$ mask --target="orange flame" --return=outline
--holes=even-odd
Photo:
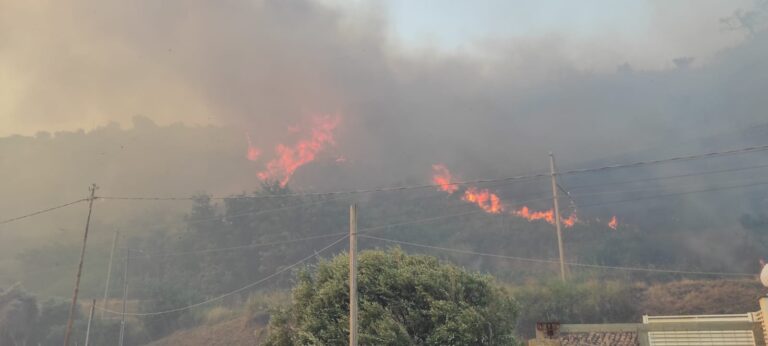
[[[614,230],[616,230],[618,227],[618,222],[616,216],[612,216],[611,220],[609,221],[608,226],[609,227]]]
[[[464,192],[461,200],[475,204],[487,213],[497,214],[502,212],[506,209],[500,198],[495,194],[486,189],[481,189],[474,187],[468,187]],[[434,164],[432,167],[433,172],[432,183],[438,186],[439,190],[444,191],[450,194],[456,192],[459,188],[454,184],[452,175],[445,165],[441,164]],[[525,219],[529,221],[543,220],[551,224],[555,223],[554,213],[552,210],[540,211],[532,211],[526,206],[517,210],[513,210],[511,214]],[[561,223],[567,228],[573,227],[579,220],[575,211],[567,218],[561,219]]]
[[[497,195],[492,193],[486,189],[478,189],[473,187],[469,187],[465,192],[462,198],[464,201],[471,202],[477,204],[480,208],[489,213],[497,214],[503,211],[503,207],[500,199]]]
[[[576,212],[573,212],[569,217],[561,220],[562,224],[567,228],[570,228],[574,226],[579,221]]]
[[[555,224],[555,217],[554,212],[552,209],[544,211],[531,211],[529,207],[525,206],[517,210],[512,211],[513,215],[520,217],[532,222],[533,221],[543,220],[550,224]],[[574,211],[568,218],[561,218],[561,224],[567,228],[573,227],[579,220],[577,215]]]
[[[438,185],[440,190],[447,192],[451,194],[458,190],[458,186],[453,184],[452,180],[452,176],[450,172],[445,165],[441,164],[432,165],[433,172],[432,183]]]
[[[295,145],[290,147],[282,144],[278,144],[275,149],[277,157],[268,162],[266,169],[257,175],[261,180],[274,179],[278,180],[281,186],[285,186],[298,168],[314,160],[318,153],[330,145],[335,145],[334,131],[340,122],[340,117],[336,115],[334,116],[317,116],[313,118],[314,125],[312,129],[310,138],[298,141]]]
[[[251,161],[256,161],[259,157],[261,153],[260,149],[254,146],[251,139],[250,134],[246,132],[246,137],[248,146],[247,155],[247,159]]]
[[[523,207],[519,209],[512,212],[512,214],[525,219],[531,221],[543,220],[551,224],[554,224],[554,214],[552,210],[542,211],[536,211],[532,212],[527,206],[523,206]]]

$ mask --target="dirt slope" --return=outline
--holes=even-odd
[[[263,342],[266,332],[263,326],[247,327],[245,319],[241,317],[210,326],[202,326],[195,328],[176,332],[162,339],[155,341],[147,346],[245,346],[258,345]]]
[[[675,282],[653,285],[647,288],[644,295],[644,302],[641,310],[644,314],[655,315],[720,314],[753,312],[759,310],[758,300],[760,296],[764,296],[768,291],[756,280],[685,280]]]

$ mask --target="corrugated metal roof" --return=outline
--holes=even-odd
[[[707,331],[702,330],[698,331],[668,331],[648,332],[650,346],[733,346],[755,346],[756,344],[753,331],[742,331],[738,330],[722,331]]]
[[[742,314],[732,314],[710,315],[681,315],[659,316],[649,316],[647,315],[643,316],[643,323],[647,324],[664,323],[684,323],[688,322],[695,323],[718,322],[753,322],[757,321],[753,313],[746,313]]]
[[[590,332],[588,333],[574,333],[562,334],[559,339],[562,346],[635,346],[639,345],[637,333],[631,332]]]

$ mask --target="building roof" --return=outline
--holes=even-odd
[[[560,335],[561,346],[639,346],[638,335],[636,332],[585,332],[583,333],[564,333]]]

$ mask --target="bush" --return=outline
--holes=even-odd
[[[359,266],[359,338],[361,344],[392,345],[418,344],[429,345],[504,345],[517,344],[513,334],[517,313],[515,303],[490,277],[468,272],[454,266],[440,263],[436,258],[425,256],[410,256],[396,249],[388,251],[368,251],[360,253]],[[340,255],[328,261],[321,261],[313,272],[306,270],[301,272],[293,292],[293,301],[289,307],[275,312],[270,323],[268,345],[346,344],[348,337],[349,292],[348,287],[348,256]]]

